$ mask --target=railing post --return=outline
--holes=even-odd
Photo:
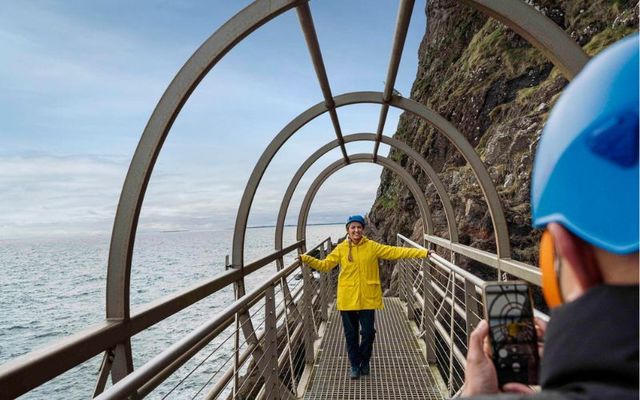
[[[252,356],[254,360],[258,360],[263,356],[262,351],[262,347],[259,342],[247,307],[243,311],[238,311],[240,323],[240,326],[247,343],[257,345]],[[238,280],[234,282],[234,291],[235,299],[237,300],[246,294],[244,278],[243,266],[237,266],[231,265],[229,269],[238,269],[243,272],[243,276]]]
[[[455,312],[456,296],[455,272],[450,271],[451,283],[451,303],[449,327],[450,327],[449,346],[449,360],[448,383],[448,396],[450,397],[454,394],[453,387],[453,372],[454,350],[455,345],[454,338],[454,332],[455,320],[454,316]]]
[[[415,298],[413,294],[413,287],[411,283],[411,265],[409,260],[403,260],[403,264],[405,264],[403,269],[406,304],[406,316],[409,321],[415,319],[413,308]]]
[[[103,360],[98,374],[98,378],[95,385],[93,397],[96,397],[103,392],[110,373],[114,357],[114,349],[109,349],[104,352]]]
[[[467,278],[465,278],[465,303],[466,319],[466,323],[467,345],[469,342],[471,333],[475,328],[478,324],[480,320],[480,308],[478,307],[479,303],[476,296],[476,288],[474,283]]]
[[[436,363],[435,344],[435,332],[434,334],[435,318],[434,295],[432,289],[432,282],[429,263],[425,260],[422,261],[423,279],[423,296],[424,302],[423,309],[424,323],[423,328],[425,332],[426,356],[427,362],[432,363]]]
[[[315,333],[313,318],[312,298],[313,298],[310,268],[306,264],[302,264],[303,282],[303,323],[305,346],[305,360],[307,364],[313,364],[314,360],[314,347]]]
[[[235,400],[237,398],[237,394],[239,387],[239,368],[240,370],[239,361],[239,357],[240,345],[239,341],[240,331],[240,325],[239,316],[236,312],[234,318],[235,325],[234,340],[234,359],[233,382],[233,399]]]
[[[123,342],[116,345],[114,351],[114,359],[111,366],[112,383],[116,383],[125,377],[133,371],[133,363],[131,342],[130,337]],[[136,399],[139,397],[135,393],[128,396],[132,399]]]
[[[295,373],[295,369],[293,353],[292,349],[293,347],[290,330],[289,328],[290,320],[288,312],[288,306],[286,303],[283,310],[285,315],[284,322],[287,342],[288,344],[287,349],[287,353],[289,364],[289,370],[291,378],[291,389],[294,394],[297,389],[297,381]],[[285,302],[287,301],[285,297]]]
[[[333,269],[328,275],[329,288],[330,290],[328,294],[329,303],[333,302],[337,292],[337,281],[338,269]],[[327,244],[329,254],[334,249],[333,244],[330,239]]]
[[[399,268],[398,273],[398,296],[401,301],[406,302],[407,300],[405,290],[405,271],[404,260],[399,260],[396,264],[396,268]]]
[[[321,313],[321,321],[328,321],[328,293],[329,289],[328,284],[328,273],[321,273],[320,278],[320,295],[319,297]],[[320,247],[320,255],[321,259],[325,259],[326,255],[324,247]]]
[[[265,335],[263,365],[262,371],[265,383],[264,392],[267,399],[279,399],[278,383],[278,360],[277,337],[277,326],[275,300],[274,286],[270,285],[265,291]]]
[[[400,268],[399,275],[399,291],[400,299],[405,302],[406,306],[406,316],[409,320],[411,313],[411,309],[412,305],[410,299],[411,299],[411,295],[408,281],[409,281],[408,275],[409,273],[407,264],[407,260],[400,260],[398,264]]]
[[[281,277],[280,282],[283,295],[284,306],[283,310],[284,314],[284,325],[287,343],[288,343],[287,350],[287,354],[289,362],[289,370],[291,377],[291,390],[295,393],[297,386],[297,382],[294,367],[294,359],[292,349],[290,326],[291,319],[290,314],[290,310],[298,311],[295,304],[287,283],[286,277]],[[278,258],[278,264],[284,265],[282,258]],[[294,314],[294,321],[297,314]]]

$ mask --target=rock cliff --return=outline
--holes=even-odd
[[[419,50],[417,75],[409,96],[437,112],[452,123],[474,147],[487,167],[501,199],[511,235],[512,255],[514,259],[535,265],[539,233],[530,227],[529,189],[532,160],[540,134],[548,113],[567,82],[556,68],[536,49],[518,35],[500,23],[455,0],[429,0],[427,7],[427,29]],[[457,149],[442,135],[415,116],[405,113],[401,117],[394,137],[409,144],[431,164],[448,190],[455,210],[461,243],[495,252],[495,243],[490,215],[474,175]],[[577,41],[589,55],[593,55],[618,39],[638,30],[638,2],[619,0],[534,0],[529,3],[556,23]],[[375,202],[369,214],[368,236],[393,245],[396,231],[421,242],[422,224],[416,203],[407,187],[390,171],[384,169]],[[446,219],[433,185],[419,167],[403,153],[392,150],[389,156],[408,170],[425,191],[438,235],[448,237]],[[382,268],[383,287],[389,287],[391,268]],[[479,268],[472,261],[462,260],[464,268]]]

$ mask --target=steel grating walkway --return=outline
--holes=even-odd
[[[304,399],[312,400],[327,399],[437,399],[443,398],[427,365],[406,317],[400,300],[396,298],[384,298],[385,309],[376,311],[375,327],[377,332],[371,363],[371,374],[356,380],[349,380],[349,365],[339,312],[331,312],[314,370],[310,389],[305,395]]]

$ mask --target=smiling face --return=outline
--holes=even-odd
[[[361,239],[362,239],[363,227],[359,222],[354,222],[350,223],[347,229],[349,238],[353,244],[358,244]]]

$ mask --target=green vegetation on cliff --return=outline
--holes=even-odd
[[[512,257],[532,264],[536,263],[536,247],[539,233],[530,228],[529,186],[532,161],[539,136],[549,111],[568,82],[542,53],[508,28],[455,0],[431,0],[427,5],[428,29],[419,50],[419,62],[411,98],[434,110],[452,123],[476,149],[486,166],[501,198],[511,235]],[[474,175],[460,154],[446,138],[415,116],[405,113],[401,118],[394,137],[409,144],[423,156],[438,173],[449,193],[455,210],[461,242],[478,248],[495,251],[491,218]],[[617,40],[638,30],[638,1],[618,0],[537,0],[529,2],[563,29],[591,56]],[[377,199],[369,215],[371,221],[370,236],[393,244],[396,232],[410,235],[419,240],[422,233],[422,223],[409,191],[402,182],[387,171],[383,171]],[[447,226],[443,211],[433,186],[417,165],[399,152],[392,150],[389,157],[401,162],[425,190],[438,235],[447,236]]]

